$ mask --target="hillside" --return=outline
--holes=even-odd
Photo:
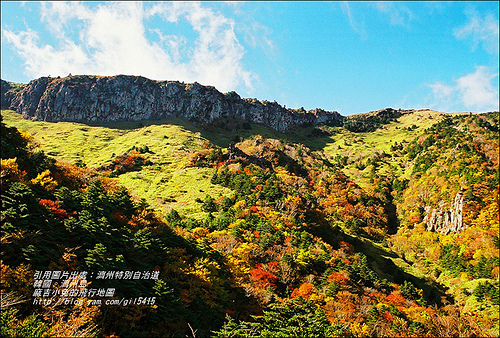
[[[223,125],[197,126],[181,118],[89,125],[72,122],[46,122],[26,120],[13,111],[2,110],[2,294],[25,299],[3,314],[3,333],[42,332],[53,335],[184,336],[196,331],[196,336],[344,336],[353,337],[376,336],[498,336],[499,324],[498,154],[499,114],[447,114],[431,111],[399,111],[386,109],[343,119],[341,123],[300,126],[283,133],[257,124],[241,125],[225,130]],[[33,305],[33,273],[46,270],[89,271],[158,271],[158,279],[145,282],[92,280],[96,288],[117,288],[113,299],[147,297],[144,304],[125,306]]]

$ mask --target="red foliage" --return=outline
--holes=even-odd
[[[392,321],[394,318],[394,316],[390,313],[387,311],[383,314],[383,318],[388,321]]]
[[[131,167],[133,166],[135,161],[134,157],[128,156],[123,160],[123,165],[127,167]]]
[[[59,183],[62,183],[62,178],[61,173],[60,173],[56,171],[57,172],[53,172],[53,176],[55,180]]]
[[[126,225],[128,222],[127,218],[119,213],[118,211],[114,211],[111,215],[111,217],[117,221],[121,224]]]
[[[61,208],[59,202],[46,199],[40,199],[39,204],[48,208],[59,220],[63,221],[63,220],[75,215],[77,213],[75,212],[69,213],[65,210]]]
[[[272,273],[263,270],[262,268],[262,264],[258,263],[260,264],[257,264],[256,268],[251,270],[250,273],[253,283],[258,287],[265,288],[269,287],[276,288],[276,282],[278,281],[278,277]]]
[[[344,241],[342,241],[338,244],[340,245],[340,249],[344,251],[347,254],[353,254],[354,252],[354,247],[350,244]]]

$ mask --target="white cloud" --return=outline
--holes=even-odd
[[[497,87],[496,91],[491,82],[500,74],[491,72],[488,68],[484,66],[476,67],[476,72],[469,74],[458,79],[456,87],[460,94],[463,101],[466,106],[481,109],[493,107],[498,110],[499,100]]]
[[[15,46],[20,56],[25,62],[25,69],[26,73],[35,77],[53,75],[51,76],[62,75],[66,75],[71,72],[79,73],[85,70],[89,60],[81,48],[73,43],[69,43],[57,50],[48,44],[39,48],[39,37],[37,33],[30,30],[24,32],[16,33],[4,30],[4,38]]]
[[[77,2],[57,3],[41,3],[41,20],[58,43],[49,44],[39,40],[39,33],[30,30],[17,32],[3,29],[4,40],[13,46],[25,63],[25,74],[31,77],[65,75],[69,73],[78,74],[114,75],[119,74],[140,75],[159,80],[178,80],[213,85],[223,91],[233,90],[241,85],[251,90],[256,76],[245,68],[242,61],[245,51],[235,33],[235,21],[199,3],[182,3],[178,2],[149,4],[125,2],[99,4],[93,7]],[[169,23],[187,22],[197,35],[188,44],[187,37],[157,28],[150,29],[147,25],[153,19],[159,19]],[[151,41],[146,33],[156,32],[159,42]]]
[[[499,23],[498,18],[495,18],[491,13],[481,18],[481,15],[475,11],[468,11],[467,14],[469,20],[467,24],[455,30],[454,33],[455,37],[459,39],[466,39],[472,37],[473,49],[476,49],[479,44],[481,44],[485,51],[491,54],[498,55],[499,53]]]
[[[477,66],[475,72],[466,75],[456,80],[454,84],[435,83],[428,86],[432,89],[433,99],[432,108],[444,111],[460,111],[464,107],[469,110],[480,112],[499,110],[498,80],[495,81],[499,75],[486,66]]]

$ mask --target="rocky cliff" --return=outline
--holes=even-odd
[[[307,111],[287,109],[275,102],[259,101],[255,99],[243,99],[235,92],[223,94],[213,87],[201,85],[197,83],[187,84],[174,81],[155,81],[143,77],[119,75],[115,76],[70,76],[63,78],[43,77],[32,81],[28,84],[15,90],[9,89],[8,83],[2,80],[2,106],[15,110],[27,119],[49,121],[70,121],[88,123],[96,123],[120,121],[134,121],[177,117],[189,120],[195,124],[202,126],[221,118],[232,118],[264,125],[281,132],[300,126],[325,122],[338,122],[343,118],[340,114],[319,109]]]
[[[455,233],[459,232],[465,229],[462,213],[463,213],[463,191],[461,191],[456,194],[453,204],[451,208],[445,208],[445,204],[443,202],[438,208],[432,209],[429,206],[425,208],[427,214],[424,219],[424,222],[427,226],[427,231],[436,231],[442,233],[442,234]]]

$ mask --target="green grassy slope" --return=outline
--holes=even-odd
[[[77,163],[83,163],[90,168],[97,168],[108,164],[117,156],[127,152],[133,147],[147,146],[151,152],[143,155],[153,164],[144,167],[139,171],[128,172],[118,176],[119,183],[125,186],[138,196],[147,200],[155,208],[166,212],[175,207],[180,213],[197,217],[201,211],[199,204],[193,201],[198,197],[202,198],[207,194],[214,196],[230,194],[231,190],[209,183],[214,170],[206,168],[185,168],[188,161],[187,155],[202,148],[202,143],[206,140],[195,127],[184,121],[177,119],[171,119],[162,121],[124,122],[95,126],[67,122],[51,123],[25,120],[15,112],[3,110],[2,115],[6,125],[15,127],[31,134],[41,143],[41,148],[46,153],[61,160]]]
[[[98,125],[89,125],[67,122],[50,123],[25,120],[18,114],[12,111],[3,110],[2,115],[6,124],[30,133],[41,143],[41,147],[47,154],[72,163],[82,163],[91,169],[109,164],[116,156],[125,153],[133,147],[147,146],[151,152],[143,155],[154,164],[144,167],[139,171],[129,172],[118,176],[119,182],[141,197],[145,198],[155,208],[164,211],[174,208],[185,214],[192,214],[196,217],[200,216],[199,204],[194,201],[197,197],[227,195],[230,191],[210,183],[211,169],[203,168],[185,168],[187,161],[186,156],[201,148],[204,141],[208,140],[213,144],[225,148],[229,143],[237,138],[246,138],[252,135],[261,135],[266,138],[274,138],[303,144],[314,150],[324,152],[326,158],[335,163],[341,158],[345,158],[343,168],[344,172],[362,186],[366,186],[371,169],[382,175],[391,172],[398,176],[404,175],[409,165],[389,148],[396,143],[408,142],[422,133],[424,129],[443,119],[445,115],[439,112],[424,110],[405,115],[375,131],[357,133],[349,131],[342,127],[314,126],[293,130],[285,134],[277,132],[261,126],[253,125],[246,129],[225,128],[200,129],[181,119],[173,118],[157,121],[121,122]],[[374,168],[366,163],[375,153],[384,154],[382,164]]]

